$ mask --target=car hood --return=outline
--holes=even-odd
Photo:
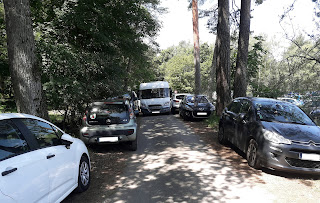
[[[199,107],[206,108],[210,108],[211,106],[211,104],[209,103],[187,103],[188,106],[193,107],[198,107],[201,108]]]
[[[320,143],[320,129],[318,126],[302,125],[286,123],[282,123],[268,122],[262,121],[262,124],[265,129],[271,131],[276,132],[286,138],[295,141],[305,142],[309,142],[311,140],[315,142],[316,143]]]

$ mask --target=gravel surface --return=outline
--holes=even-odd
[[[304,175],[272,171],[267,169],[259,170],[254,170],[248,166],[243,153],[231,146],[223,146],[218,143],[217,138],[217,129],[208,128],[204,121],[196,121],[190,122],[182,121],[178,115],[169,115],[171,119],[178,119],[177,122],[183,122],[187,129],[191,129],[199,138],[202,144],[207,147],[211,153],[218,155],[219,159],[215,162],[216,166],[219,171],[214,183],[210,184],[218,191],[210,191],[216,192],[220,202],[254,202],[258,199],[262,202],[320,202],[320,182],[319,177],[308,175]],[[89,147],[92,165],[91,178],[91,185],[88,191],[81,194],[72,193],[62,202],[103,202],[114,196],[119,190],[119,179],[125,179],[125,170],[131,164],[129,160],[133,160],[132,157],[136,156],[136,152],[130,152],[126,145],[109,145],[103,146]],[[138,124],[143,119],[147,119],[144,117],[138,117]],[[218,178],[221,174],[224,174],[223,178]],[[189,202],[199,202],[194,200]],[[203,199],[201,202],[207,202]],[[122,203],[127,201],[118,201]]]

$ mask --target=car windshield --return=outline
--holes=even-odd
[[[164,98],[169,97],[170,93],[169,88],[157,88],[153,89],[149,89],[141,90],[141,99],[145,99],[158,98]]]
[[[254,103],[258,118],[262,121],[275,122],[288,123],[292,123],[306,125],[315,125],[309,117],[298,107],[292,104],[283,102],[257,101],[259,102],[254,102]]]
[[[196,103],[194,102],[203,103],[207,103],[209,102],[207,98],[204,96],[188,96],[186,99],[187,103]]]
[[[125,123],[129,121],[129,116],[128,107],[124,104],[115,104],[105,103],[101,105],[94,105],[88,109],[87,118],[88,116],[88,123],[92,125],[96,125],[113,124]]]

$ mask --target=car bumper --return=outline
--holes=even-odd
[[[194,111],[189,113],[191,114],[193,118],[207,118],[211,115],[211,111]]]
[[[141,112],[144,114],[156,114],[169,113],[171,110],[169,106],[167,107],[163,107],[155,109],[145,108],[146,107],[141,107]]]
[[[262,166],[267,168],[285,171],[303,173],[308,173],[312,174],[315,173],[320,174],[320,146],[305,146],[297,144],[292,144],[290,145],[269,143],[264,145],[264,147],[260,153],[260,159]],[[309,158],[304,158],[307,156]]]
[[[95,126],[83,127],[80,131],[80,139],[86,144],[115,144],[123,142],[131,142],[136,140],[137,132],[137,126],[135,125],[128,125],[118,126],[120,125],[115,126],[109,125],[111,126]]]

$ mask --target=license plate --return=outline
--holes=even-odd
[[[103,138],[99,138],[98,142],[118,142],[118,137],[101,137]]]
[[[300,156],[301,160],[317,161],[320,161],[320,155],[316,154],[307,154],[301,153]]]
[[[207,115],[207,113],[205,112],[198,112],[197,115],[201,115],[199,116],[203,115]]]
[[[152,113],[160,113],[160,111],[152,111]]]

